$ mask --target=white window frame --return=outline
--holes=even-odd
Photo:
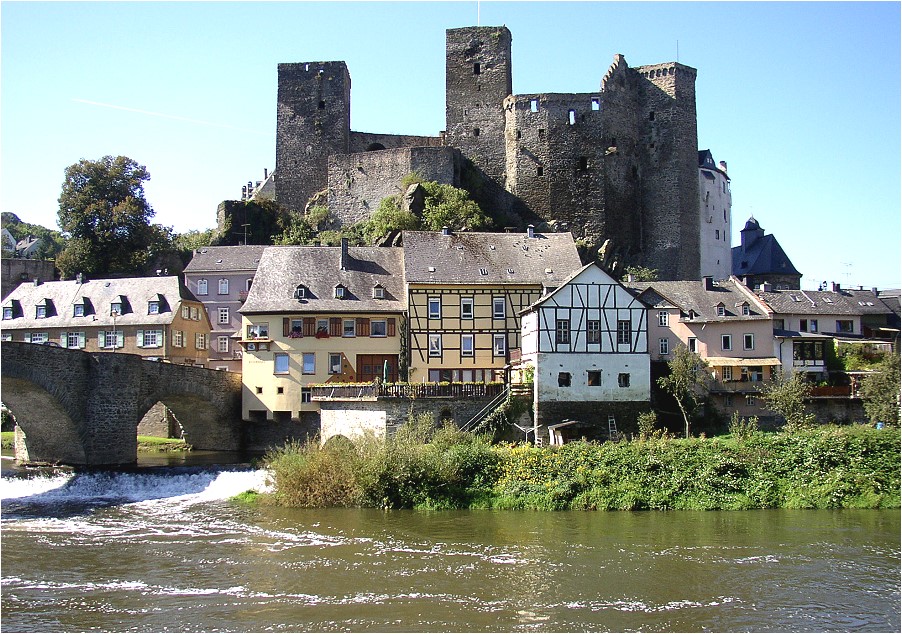
[[[207,338],[205,333],[195,333],[195,348],[199,350],[203,350],[207,349]]]
[[[721,334],[721,350],[727,351],[732,350],[732,334]]]
[[[630,320],[623,320],[617,319],[617,345],[630,345],[632,342],[632,325]]]
[[[754,350],[755,348],[754,333],[745,333],[743,336],[743,350]]]
[[[153,300],[148,302],[148,315],[155,315],[160,313],[160,302],[157,300]]]
[[[269,334],[268,329],[269,325],[268,321],[263,323],[253,324],[248,324],[246,328],[246,339],[265,339],[269,338]]]
[[[3,318],[4,320],[8,320],[13,319],[13,308],[11,307],[4,307],[3,310]]]
[[[229,295],[229,282],[228,278],[222,278],[218,280],[218,295]]]
[[[35,319],[42,319],[46,318],[47,314],[47,308],[46,304],[37,304],[35,307]]]
[[[178,330],[172,330],[172,346],[181,348],[185,347],[184,342],[184,331]]]
[[[83,303],[73,304],[73,317],[83,317],[85,314],[85,307]]]
[[[664,355],[669,355],[669,338],[664,337],[659,339],[659,354]]]
[[[722,382],[733,382],[733,374],[731,366],[723,366],[721,369]]]
[[[697,337],[687,337],[687,347],[690,352],[698,354],[698,341]]]
[[[158,348],[163,347],[163,329],[144,329],[137,331],[137,347],[142,348]]]
[[[316,373],[315,352],[303,352],[302,355],[302,374],[311,375]]]
[[[474,334],[462,334],[461,337],[461,356],[470,357],[474,356],[475,352],[474,341]]]
[[[470,320],[474,319],[474,297],[461,297],[461,320]]]
[[[428,357],[442,357],[442,341],[441,334],[429,334],[428,341]]]
[[[717,316],[726,316],[726,309],[725,305],[721,304],[716,305],[716,312]]]
[[[665,327],[669,326],[669,313],[666,311],[658,311],[658,326]]]
[[[441,319],[441,297],[429,297],[427,307],[428,305],[428,319]]]
[[[208,279],[202,278],[197,280],[197,294],[200,296],[204,296],[208,295]]]
[[[504,297],[492,297],[492,313],[493,319],[506,319],[506,301]]]
[[[86,342],[85,332],[66,332],[68,333],[63,333],[65,337],[65,343],[64,347],[72,349],[81,349],[85,348]]]
[[[288,353],[280,353],[278,352],[273,354],[273,374],[288,374],[290,370],[290,357]]]
[[[373,293],[372,295],[374,299],[384,299],[385,295],[385,288],[378,284],[373,287]]]
[[[342,322],[342,337],[348,338],[356,336],[356,321],[353,319],[344,319]]]
[[[331,375],[342,374],[342,369],[343,361],[341,353],[332,353],[330,352],[328,356],[328,373]]]
[[[502,333],[502,334],[493,334],[493,356],[500,357],[505,357],[507,352],[507,335]]]
[[[230,311],[229,307],[218,307],[218,324],[230,324]]]
[[[601,321],[599,320],[587,320],[586,340],[587,344],[601,344],[601,327],[600,329]]]
[[[382,338],[387,337],[387,320],[383,319],[370,319],[370,337]],[[381,330],[381,333],[376,331]]]
[[[334,287],[334,297],[337,299],[344,299],[346,295],[347,288],[343,285],[339,284]]]
[[[571,338],[570,319],[555,319],[555,344],[570,344]]]
[[[217,336],[217,351],[220,353],[230,353],[230,338],[227,336]]]

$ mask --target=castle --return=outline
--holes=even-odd
[[[350,130],[351,78],[344,61],[278,64],[276,167],[266,186],[281,206],[301,212],[312,200],[326,204],[342,226],[369,218],[384,197],[399,194],[402,177],[416,171],[422,178],[465,188],[500,225],[522,228],[529,223],[567,231],[595,250],[608,239],[618,261],[658,269],[660,279],[698,279],[703,275],[728,276],[730,268],[729,211],[726,207],[716,241],[710,224],[722,211],[708,209],[700,191],[700,155],[697,145],[695,87],[696,69],[674,62],[631,68],[622,55],[615,55],[596,92],[512,95],[511,32],[504,26],[449,29],[446,33],[446,130],[434,137],[365,133]],[[719,171],[725,195],[729,184],[724,170]]]

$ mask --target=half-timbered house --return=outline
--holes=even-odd
[[[603,437],[617,430],[617,420],[634,422],[640,411],[650,406],[650,365],[648,342],[647,306],[604,271],[596,261],[581,268],[558,288],[536,301],[523,312],[521,365],[532,368],[535,426],[537,437],[542,438],[547,427],[552,444],[583,436],[594,438]]]
[[[409,358],[409,381],[485,382],[503,380],[512,352],[520,348],[520,312],[529,306],[547,290],[555,288],[581,265],[573,237],[568,233],[540,234],[530,228],[527,233],[480,233],[443,231],[439,232],[403,232],[404,271],[407,288]]]

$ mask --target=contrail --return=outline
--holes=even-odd
[[[174,115],[129,107],[110,104],[83,99],[73,98],[72,101],[79,103],[146,115],[161,118],[208,126],[215,127],[256,134],[265,135],[266,133],[256,130],[241,128],[235,126]]]

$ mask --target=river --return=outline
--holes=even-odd
[[[265,473],[247,468],[203,466],[154,468],[128,472],[60,473],[24,477],[6,472],[2,480],[2,628],[3,632],[67,631],[239,631],[420,632],[705,631],[900,631],[900,511],[589,512],[389,511],[362,509],[300,510],[240,504],[229,500],[235,494],[265,485]]]

